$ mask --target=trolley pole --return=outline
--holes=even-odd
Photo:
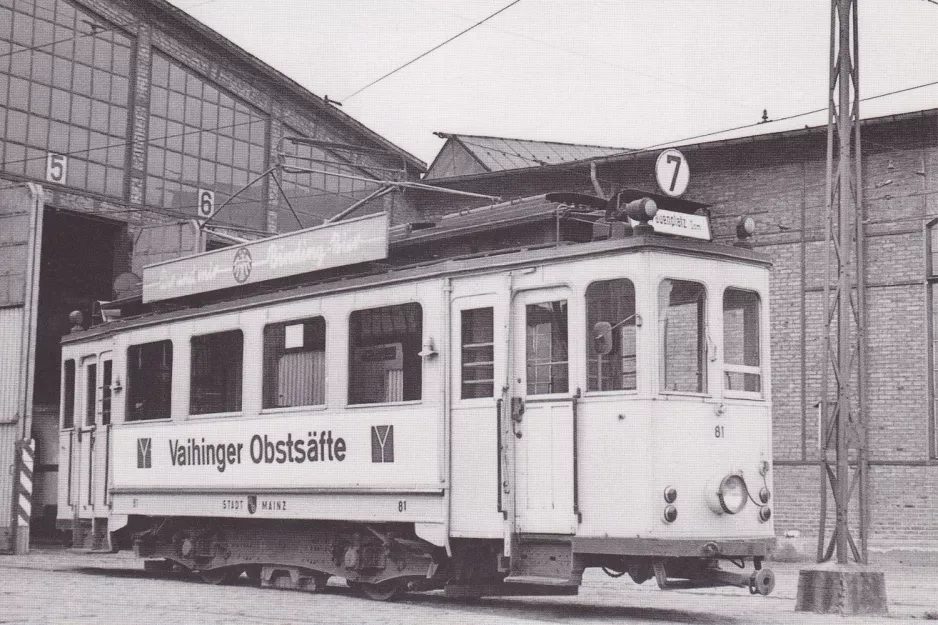
[[[821,385],[822,426],[819,435],[820,510],[817,552],[817,563],[827,563],[836,551],[836,565],[800,571],[796,611],[885,614],[886,608],[884,573],[867,570],[868,558],[869,499],[868,494],[868,434],[865,235],[862,193],[862,160],[859,107],[858,0],[832,0],[831,11],[826,223],[827,270],[823,293],[825,309]],[[830,543],[825,546],[828,484],[834,500],[835,524]],[[853,494],[857,500],[859,548],[850,529],[849,509]],[[833,463],[828,455],[832,446],[836,455]],[[850,555],[857,565],[850,566]]]

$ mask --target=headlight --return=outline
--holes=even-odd
[[[721,508],[727,513],[732,514],[738,514],[745,506],[748,499],[748,491],[745,482],[741,476],[733,474],[725,476],[719,486],[717,493]]]

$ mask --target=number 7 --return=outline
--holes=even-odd
[[[674,191],[680,170],[682,162],[682,157],[672,154],[667,156],[667,163],[676,163],[670,187],[670,191]]]

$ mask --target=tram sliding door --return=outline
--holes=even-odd
[[[515,533],[573,534],[576,526],[574,510],[574,422],[573,389],[570,382],[568,305],[569,290],[562,288],[519,292],[514,298],[512,310],[512,395],[510,411],[514,436],[515,454]]]

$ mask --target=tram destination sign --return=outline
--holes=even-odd
[[[146,266],[143,270],[143,302],[147,303],[233,287],[341,266],[387,258],[389,240],[388,233],[389,220],[387,213],[377,213],[297,231],[256,241]]]

